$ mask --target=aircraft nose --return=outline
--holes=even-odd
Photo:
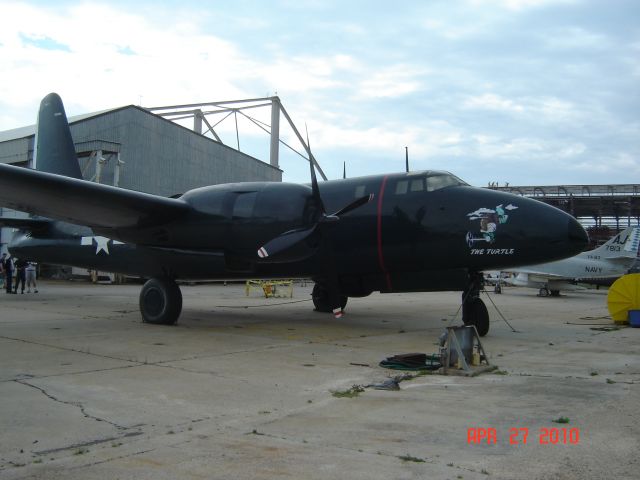
[[[568,220],[568,236],[569,244],[570,248],[574,249],[576,253],[575,254],[579,253],[585,250],[589,242],[588,234],[576,219],[571,216]]]

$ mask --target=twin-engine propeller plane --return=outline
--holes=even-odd
[[[315,282],[312,297],[316,309],[341,316],[348,297],[362,297],[374,293],[463,290],[463,322],[476,325],[481,335],[488,333],[489,319],[486,307],[479,297],[483,270],[496,270],[543,262],[575,255],[587,245],[587,234],[572,216],[538,201],[470,186],[448,172],[430,171],[369,176],[318,183],[309,149],[311,185],[269,182],[223,184],[193,189],[174,199],[83,181],[62,102],[58,94],[50,94],[41,102],[36,139],[35,170],[0,164],[0,205],[37,215],[23,220],[4,220],[4,224],[20,229],[10,245],[10,252],[19,258],[149,277],[141,290],[139,303],[144,322],[174,325],[182,309],[182,296],[176,280],[311,277]]]

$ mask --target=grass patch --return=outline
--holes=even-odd
[[[331,391],[332,395],[337,398],[354,398],[360,395],[360,394],[366,390],[360,385],[353,385],[352,387],[346,390],[340,391]]]

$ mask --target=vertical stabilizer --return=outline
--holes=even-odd
[[[595,253],[602,254],[603,258],[622,257],[635,257],[637,253],[640,242],[640,227],[629,227],[615,236],[598,248],[589,253]]]
[[[35,170],[81,179],[82,176],[75,150],[62,100],[56,93],[50,93],[41,101],[36,130],[34,157],[34,166]]]

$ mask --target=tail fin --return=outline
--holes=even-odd
[[[62,100],[56,93],[50,93],[42,100],[39,111],[36,132],[34,156],[34,168],[39,171],[57,174],[75,178],[82,179],[82,174],[80,169]]]
[[[640,243],[640,229],[639,225],[634,227],[629,227],[612,238],[603,245],[592,251],[592,253],[600,253],[604,258],[623,257],[636,257]]]

